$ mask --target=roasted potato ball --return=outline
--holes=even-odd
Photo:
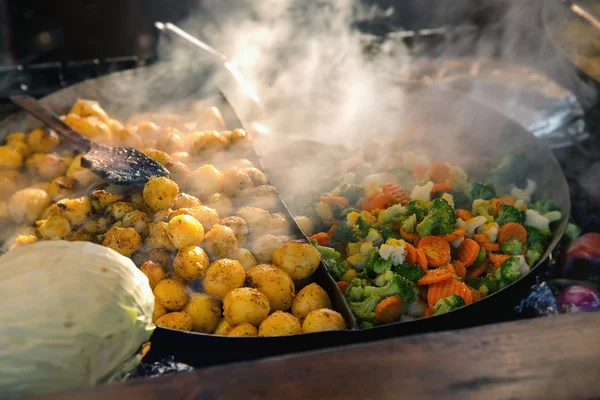
[[[131,203],[120,201],[118,201],[109,205],[107,208],[108,213],[116,220],[121,220],[126,215],[136,210]]]
[[[213,130],[206,130],[208,131],[194,132],[190,135],[191,148],[194,153],[198,153],[203,151],[224,149],[229,143],[227,139],[218,132]]]
[[[243,218],[236,216],[232,216],[230,217],[224,218],[219,221],[220,225],[226,226],[232,229],[237,240],[238,246],[242,246],[246,244],[248,236],[248,228],[246,222]]]
[[[153,318],[153,322],[156,322],[156,320],[166,314],[167,312],[166,308],[155,299],[154,304]]]
[[[248,323],[246,323],[237,326],[231,329],[227,334],[227,336],[256,336],[258,335],[258,331],[256,327]]]
[[[257,261],[253,254],[247,249],[238,247],[233,255],[233,259],[238,260],[246,272],[251,268],[257,264]]]
[[[243,192],[241,196],[245,205],[255,207],[262,208],[268,210],[272,210],[276,208],[279,204],[279,194],[273,186],[269,185],[261,185],[247,190]]]
[[[168,310],[174,311],[183,309],[188,300],[188,296],[185,285],[182,281],[171,278],[167,278],[158,282],[154,289],[155,298]]]
[[[271,263],[275,249],[280,246],[281,242],[280,238],[270,234],[266,234],[254,240],[251,246],[251,250],[256,259],[260,263]]]
[[[187,280],[202,278],[210,264],[209,257],[203,249],[197,246],[189,246],[179,250],[173,262],[173,266],[174,270],[178,275]]]
[[[222,191],[229,197],[235,197],[244,191],[253,187],[252,181],[243,169],[234,167],[227,170],[223,173],[223,187]]]
[[[19,223],[24,223],[29,225],[33,224],[50,204],[50,197],[45,190],[29,188],[20,190],[13,194],[8,204],[8,208],[10,215],[14,222]]]
[[[222,318],[217,325],[216,330],[215,328],[214,334],[217,335],[225,336],[234,326],[230,323],[224,318]]]
[[[127,128],[116,129],[112,127],[113,135],[114,145],[125,147],[134,148],[140,150],[144,147],[144,142],[140,137],[133,129]]]
[[[281,244],[273,251],[273,264],[285,270],[293,279],[298,280],[306,278],[313,274],[318,267],[321,259],[319,251],[309,243],[298,241],[290,241]]]
[[[170,155],[173,160],[188,164],[192,161],[192,157],[188,152],[182,151],[178,151],[180,152],[175,152],[170,154]]]
[[[309,313],[304,320],[302,326],[302,332],[306,333],[315,332],[337,330],[342,330],[346,329],[346,324],[341,314],[331,309],[321,308],[323,309],[314,310]]]
[[[204,246],[211,257],[216,258],[220,257],[222,258],[234,256],[233,255],[237,247],[237,240],[232,229],[224,225],[214,224],[204,238]]]
[[[83,135],[100,143],[109,144],[112,142],[112,132],[109,126],[99,118],[94,116],[82,117],[76,114],[68,114],[65,119],[64,122],[72,128]]]
[[[310,218],[309,218],[305,216],[296,216],[298,217],[294,217],[295,221],[302,231],[306,236],[312,236],[314,231],[314,225]]]
[[[20,152],[13,148],[9,146],[0,146],[0,169],[13,169],[15,170],[20,168],[23,164],[23,156]]]
[[[35,154],[27,160],[29,170],[38,174],[43,179],[51,180],[63,175],[67,172],[68,166],[65,162],[59,155],[51,153],[52,154]],[[31,159],[32,165],[30,162]]]
[[[66,240],[71,241],[93,241],[93,238],[91,234],[82,229],[78,229],[78,230],[73,231],[67,236]]]
[[[208,333],[213,333],[215,330],[222,316],[221,307],[218,301],[214,298],[204,293],[192,293],[189,298],[185,306],[182,310],[191,316],[193,321],[193,329],[195,332]]]
[[[153,222],[148,225],[149,231],[148,236],[146,240],[148,247],[152,249],[160,249],[173,250],[174,248],[169,238],[168,231],[168,224],[165,222]]]
[[[194,196],[184,193],[179,193],[175,198],[173,209],[190,208],[203,205],[199,199]]]
[[[156,325],[161,327],[179,330],[186,331],[191,331],[193,327],[193,320],[191,316],[184,312],[171,312],[162,316],[155,321]]]
[[[58,202],[57,205],[60,211],[60,215],[66,217],[72,225],[79,225],[83,224],[88,217],[92,214],[93,210],[91,199],[88,197],[79,197],[81,198],[64,199]]]
[[[269,316],[260,324],[259,331],[259,336],[275,336],[299,334],[302,333],[302,328],[298,319],[291,314],[278,310]]]
[[[60,141],[59,137],[55,131],[42,128],[37,128],[30,132],[27,138],[27,142],[32,151],[35,152],[44,153],[52,150],[59,145]]]
[[[193,193],[201,197],[209,195],[213,193],[221,192],[223,184],[223,177],[220,171],[211,164],[207,164],[197,168],[191,175],[190,180],[190,184],[193,189]]]
[[[275,235],[286,235],[289,233],[290,229],[289,221],[287,219],[283,214],[279,213],[270,214],[258,224],[254,228],[253,233],[258,235],[267,233]]]
[[[65,176],[64,176],[53,179],[48,186],[47,192],[53,201],[58,201],[65,198],[72,196],[76,185],[76,180]]]
[[[104,190],[95,190],[90,197],[91,197],[92,201],[94,205],[94,208],[99,209],[103,209],[115,203],[123,200],[123,196],[119,194],[111,193]],[[131,204],[130,202],[125,204]]]
[[[150,222],[147,214],[141,211],[137,210],[133,210],[123,216],[122,221],[123,227],[130,227],[134,229],[142,236],[147,236],[149,231],[148,226]]]
[[[244,172],[249,176],[252,181],[254,187],[257,187],[263,185],[268,185],[269,181],[266,175],[260,170],[256,168],[252,167],[247,167],[249,168],[244,168]]]
[[[16,180],[14,176],[7,176],[6,172],[12,172],[18,175],[17,171],[3,171],[0,177],[0,196],[2,199],[6,199],[13,195],[17,191],[19,184]]]
[[[309,312],[319,309],[332,308],[332,303],[326,291],[315,283],[311,283],[299,291],[293,301],[291,310],[293,315],[301,321],[307,316]]]
[[[157,147],[169,153],[180,151],[183,151],[185,148],[185,143],[181,133],[175,129],[171,128],[167,128],[159,137],[157,143]]]
[[[179,186],[173,181],[164,177],[158,177],[156,178],[152,178],[144,185],[143,194],[145,202],[152,210],[156,211],[173,207],[175,198],[179,192]]]
[[[104,240],[101,244],[112,249],[127,257],[131,257],[131,255],[139,249],[142,243],[142,237],[132,228],[113,227],[108,231]]]
[[[172,212],[173,214],[173,209],[167,208],[169,209],[163,209],[155,212],[155,213],[152,217],[152,222],[167,222],[173,217]]]
[[[152,261],[146,261],[140,268],[141,272],[142,272],[148,277],[150,288],[154,289],[158,283],[162,280],[166,278],[166,273],[161,265]]]
[[[166,165],[173,162],[174,160],[166,153],[162,151],[155,149],[151,148],[147,148],[143,150],[143,153],[153,160],[166,167]]]
[[[186,165],[178,161],[174,161],[169,163],[165,166],[169,172],[170,178],[181,186],[187,188],[189,184],[191,173],[189,169]]]
[[[245,272],[242,266],[238,261],[229,259],[220,259],[210,264],[203,278],[203,284],[205,292],[220,299],[224,298],[226,294],[234,289],[242,287],[246,278]]]
[[[156,248],[149,251],[145,256],[146,260],[154,262],[160,265],[164,268],[168,267],[170,260],[170,254],[168,250]]]
[[[82,227],[85,231],[91,234],[95,234],[104,233],[109,229],[109,221],[107,218],[95,216],[93,216],[86,220]],[[56,212],[60,214],[60,209]]]
[[[41,237],[46,240],[61,240],[67,238],[71,232],[71,228],[69,222],[66,218],[56,215],[51,215],[48,219],[37,221],[38,231]]]
[[[236,214],[238,216],[245,220],[249,230],[251,232],[258,226],[263,225],[270,215],[269,212],[263,209],[254,207],[241,207]]]
[[[67,171],[66,176],[75,179],[80,185],[85,186],[90,185],[95,182],[100,181],[100,178],[96,176],[93,172],[88,169],[81,166],[81,162],[82,154],[76,156]]]
[[[97,101],[81,99],[78,99],[73,106],[70,111],[70,113],[75,114],[81,117],[85,117],[94,116],[103,121],[108,122],[110,118],[104,109],[100,105]]]
[[[6,134],[5,141],[6,143],[10,143],[19,141],[22,142],[26,142],[27,140],[27,136],[25,133],[16,131],[18,132],[13,132],[7,135]]]
[[[19,141],[15,140],[11,142],[7,141],[7,146],[19,153],[23,158],[24,159],[29,156],[32,152],[32,151],[29,145],[24,141]]]
[[[171,219],[168,224],[168,235],[171,242],[175,248],[180,249],[190,246],[201,244],[204,238],[204,229],[201,223],[193,217],[188,215],[178,215]]]
[[[227,216],[233,214],[233,204],[230,199],[226,195],[219,193],[215,193],[204,198],[204,205],[208,207],[212,208],[216,210],[220,216]]]
[[[290,308],[295,294],[295,288],[294,283],[290,276],[283,270],[272,265],[266,264],[260,264],[250,268],[247,272],[247,282],[248,286],[258,289],[262,293],[266,295],[269,300],[269,303],[272,310],[286,310]]]
[[[205,232],[211,229],[211,227],[219,221],[219,216],[216,210],[209,207],[203,206],[198,206],[190,208],[182,208],[176,210],[171,213],[171,218],[178,215],[191,215],[203,225]]]
[[[244,287],[231,290],[224,298],[223,303],[224,316],[231,324],[236,325],[247,323],[258,326],[266,319],[270,311],[270,307],[268,299],[265,295],[256,289]]]

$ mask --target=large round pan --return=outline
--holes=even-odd
[[[516,150],[525,150],[529,158],[537,161],[538,167],[528,175],[538,182],[540,198],[549,198],[559,206],[563,216],[543,260],[526,276],[500,291],[473,304],[443,315],[409,322],[396,323],[362,331],[352,330],[266,338],[257,337],[235,338],[193,333],[157,328],[152,338],[151,360],[171,354],[181,361],[197,367],[251,359],[410,334],[472,326],[512,318],[512,311],[530,287],[551,251],[558,243],[566,226],[570,207],[568,187],[560,167],[549,150],[532,135],[514,122],[454,92],[419,87],[408,95],[407,108],[396,113],[397,121],[387,121],[401,125],[410,115],[419,115],[424,124],[421,129],[427,136],[436,138],[430,149],[443,155],[456,146],[466,153],[497,157]],[[77,98],[99,100],[109,113],[124,118],[134,112],[162,109],[167,105],[214,95],[219,93],[207,80],[210,74],[202,74],[203,69],[193,70],[183,73],[179,68],[176,75],[171,66],[157,66],[118,73],[79,84],[45,97],[42,102],[57,113],[65,113]],[[15,130],[29,130],[40,124],[20,112],[0,123],[0,134],[4,135]],[[280,141],[288,144],[283,136]]]

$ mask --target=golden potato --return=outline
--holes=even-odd
[[[236,325],[247,323],[258,326],[266,319],[270,311],[270,307],[268,299],[265,295],[256,289],[244,287],[231,290],[224,298],[223,303],[224,316],[231,324]]]
[[[202,202],[196,197],[189,194],[183,193],[179,193],[175,198],[173,209],[190,208],[202,205]]]
[[[298,241],[289,241],[278,246],[273,253],[273,264],[285,270],[293,279],[298,280],[311,276],[318,267],[321,259],[319,251],[309,243]]]
[[[154,262],[160,265],[164,268],[168,267],[170,260],[170,254],[167,250],[155,248],[149,251],[145,256],[146,260]]]
[[[273,259],[274,250],[279,247],[281,243],[281,239],[275,236],[270,234],[266,234],[254,240],[250,248],[257,261],[260,263],[271,263]]]
[[[76,180],[65,176],[64,176],[53,179],[48,186],[47,192],[53,201],[58,201],[67,197],[71,197],[74,191],[76,184]]]
[[[216,193],[221,191],[223,183],[223,178],[220,171],[212,165],[206,164],[196,169],[191,175],[190,180],[190,184],[193,189],[193,193],[201,197]]]
[[[177,215],[168,222],[168,235],[171,242],[175,248],[180,249],[190,246],[199,245],[201,244],[204,238],[204,229],[201,223],[197,221],[194,217],[187,215]]]
[[[313,235],[314,231],[314,225],[310,218],[309,218],[305,216],[298,216],[294,218],[296,223],[307,237]]]
[[[37,128],[32,131],[28,134],[27,140],[28,144],[33,152],[45,153],[52,150],[57,147],[60,142],[59,136],[57,135],[55,131],[42,128]]]
[[[108,115],[104,109],[100,105],[97,101],[90,100],[78,99],[73,106],[70,111],[71,114],[75,114],[81,117],[85,117],[94,116],[103,121],[107,123],[110,119]]]
[[[45,190],[29,188],[20,190],[13,194],[8,203],[8,208],[10,215],[14,222],[19,223],[24,223],[29,225],[33,224],[50,204],[50,197]]]
[[[88,217],[92,214],[93,210],[91,199],[88,197],[82,197],[78,198],[65,199],[61,200],[57,203],[61,217],[62,216],[68,219],[71,225],[79,225],[83,224]]]
[[[269,212],[263,209],[255,207],[242,207],[237,211],[236,215],[241,218],[245,220],[249,231],[251,232],[258,226],[262,226],[269,217]]]
[[[166,328],[187,331],[191,331],[193,327],[193,321],[191,316],[184,312],[171,312],[164,315],[157,319],[154,323],[158,326]]]
[[[175,129],[171,128],[166,128],[159,137],[157,143],[157,147],[169,153],[180,151],[182,151],[185,149],[185,145],[184,140],[181,133]]]
[[[273,213],[270,214],[258,224],[253,228],[253,233],[257,235],[270,234],[276,235],[276,236],[289,234],[290,230],[289,222],[285,216],[281,213]]]
[[[268,185],[269,181],[266,175],[262,171],[257,168],[251,167],[246,167],[248,168],[244,168],[244,172],[249,176],[253,183],[253,186],[256,187],[263,185]]]
[[[154,249],[160,249],[173,250],[174,248],[169,238],[168,233],[168,224],[165,222],[153,222],[148,225],[149,233],[146,239],[147,244],[149,248]]]
[[[227,170],[223,173],[223,187],[222,191],[229,197],[235,197],[247,189],[251,189],[253,186],[252,181],[243,169],[234,167]]]
[[[19,153],[24,158],[28,157],[32,152],[32,151],[29,145],[24,141],[19,141],[15,140],[11,142],[7,140],[7,146]]]
[[[232,257],[237,247],[237,240],[232,229],[223,225],[215,224],[205,236],[203,245],[211,257],[216,258]]]
[[[99,209],[103,209],[115,203],[123,200],[123,196],[119,194],[111,193],[104,190],[95,190],[90,197],[94,204],[94,208]],[[125,203],[131,205],[131,203]]]
[[[179,151],[181,152],[175,152],[170,154],[170,155],[173,160],[188,164],[192,161],[192,157],[189,153],[184,151]]]
[[[205,292],[218,298],[221,299],[232,290],[243,286],[246,276],[244,269],[238,261],[229,259],[220,259],[210,264],[206,272],[203,280],[203,284]]]
[[[72,128],[83,135],[100,143],[109,144],[112,142],[112,132],[109,126],[99,118],[95,116],[81,117],[76,114],[68,114],[65,119],[64,122]]]
[[[20,168],[23,164],[23,156],[20,152],[13,148],[9,146],[0,146],[0,169],[8,169],[15,170]]]
[[[239,196],[243,199],[244,205],[254,207],[262,208],[268,210],[273,210],[279,206],[279,195],[275,188],[271,185],[262,185],[246,190]]]
[[[218,301],[214,298],[204,293],[192,293],[190,296],[188,301],[182,311],[184,311],[192,317],[193,323],[193,329],[195,332],[208,333],[213,333],[215,330],[222,316],[221,307]]]
[[[346,323],[341,314],[331,309],[321,308],[323,309],[314,310],[309,313],[304,320],[302,326],[302,332],[306,333],[315,332],[337,330],[342,330],[346,329]]]
[[[302,333],[302,328],[299,320],[291,314],[289,313],[278,310],[269,316],[260,324],[259,331],[259,336],[275,336],[299,334]]]
[[[256,327],[248,323],[246,323],[237,326],[231,329],[227,334],[227,336],[256,336],[258,335],[258,331]]]
[[[161,265],[152,261],[146,261],[140,268],[141,272],[142,272],[148,277],[150,288],[154,289],[158,283],[162,280],[166,278],[166,273]]]
[[[247,282],[248,286],[258,289],[262,293],[266,295],[269,300],[269,303],[272,310],[286,310],[290,308],[295,294],[295,288],[294,283],[290,276],[283,270],[272,265],[266,264],[260,264],[250,268],[247,272]]]
[[[169,172],[170,179],[174,180],[179,185],[188,189],[191,176],[191,172],[187,166],[181,162],[174,161],[169,163],[165,166]]]
[[[159,303],[163,305],[168,310],[174,311],[183,309],[188,300],[188,294],[184,283],[178,279],[168,278],[158,282],[154,289],[154,294]]]
[[[216,210],[220,216],[227,216],[232,214],[233,210],[233,204],[230,199],[226,195],[219,193],[215,193],[204,198],[204,205],[208,207],[212,208]]]
[[[77,229],[79,230],[71,231],[71,232],[66,239],[66,240],[71,241],[93,241],[93,238],[91,234],[82,229]]]
[[[92,216],[83,224],[82,228],[88,233],[93,234],[104,233],[108,231],[109,227],[109,219],[102,217]],[[60,214],[60,208],[57,212]]]
[[[134,148],[140,150],[144,147],[143,141],[137,133],[133,129],[129,128],[121,128],[110,126],[113,134],[114,145],[125,147]]]
[[[34,243],[38,241],[38,238],[34,235],[17,235],[14,239],[12,244],[9,248],[9,251],[22,246],[29,244]]]
[[[37,163],[36,168],[37,173],[41,178],[49,180],[62,176],[67,172],[68,166],[65,162],[59,155],[51,153],[52,154],[45,154],[40,157]]]
[[[238,247],[235,251],[233,255],[233,259],[238,260],[246,272],[251,268],[257,264],[257,261],[253,254],[247,249]]]
[[[131,255],[139,249],[142,243],[142,237],[132,228],[114,227],[107,231],[104,241],[102,242],[103,246],[111,248],[114,250],[127,257],[131,257]]]
[[[179,250],[173,262],[173,266],[174,270],[178,275],[187,280],[202,278],[210,264],[209,257],[203,249],[197,246],[191,245],[193,246],[186,247]]]
[[[9,134],[5,137],[5,141],[6,143],[19,142],[26,142],[27,140],[27,136],[25,133],[16,131],[18,132],[13,132]]]
[[[71,232],[71,228],[69,222],[66,218],[57,215],[53,215],[45,220],[37,221],[38,231],[42,239],[49,240],[59,240],[67,238]]]
[[[248,236],[248,228],[246,222],[243,218],[236,216],[232,216],[230,217],[224,218],[219,221],[220,225],[226,226],[232,229],[237,240],[238,246],[242,246],[246,244]]]
[[[111,204],[107,207],[107,211],[113,218],[117,220],[121,220],[124,216],[131,212],[135,211],[134,206],[130,203],[122,201],[118,201]]]
[[[296,295],[293,301],[291,310],[293,315],[301,321],[312,311],[325,308],[332,308],[332,302],[325,290],[315,283],[311,283],[300,290]]]
[[[166,308],[163,307],[155,298],[154,305],[153,317],[152,321],[155,322],[159,318],[166,314],[167,312]]]
[[[189,137],[189,144],[191,147],[193,153],[197,153],[202,151],[223,149],[229,144],[228,140],[224,137],[218,132],[213,130],[206,130],[208,131],[197,132],[193,132]]]
[[[97,176],[90,170],[86,168],[82,167],[81,163],[82,155],[78,154],[74,159],[67,170],[66,176],[75,179],[80,185],[85,186],[91,185],[93,183],[102,180]]]
[[[174,216],[172,215],[173,211],[169,208],[167,209],[163,209],[155,212],[155,213],[152,217],[152,222],[167,222]]]
[[[138,210],[133,210],[123,216],[122,221],[123,227],[130,227],[134,229],[142,236],[147,236],[149,231],[148,227],[149,223],[149,219],[146,213]]]
[[[13,172],[17,175],[19,174],[15,171],[1,171],[5,174],[0,175],[0,196],[2,199],[6,199],[13,195],[17,191],[19,184],[13,175],[13,177],[4,175],[8,172]]]
[[[171,218],[178,215],[191,215],[203,225],[205,233],[212,228],[211,227],[219,221],[219,215],[216,210],[209,207],[203,206],[198,206],[190,208],[183,208],[175,210],[171,214]]]
[[[214,332],[215,335],[218,335],[225,336],[234,326],[230,323],[224,318],[222,318],[219,322]]]
[[[144,185],[143,194],[145,202],[152,210],[156,211],[173,207],[175,198],[179,192],[179,187],[175,182],[165,177],[158,177],[156,178],[152,178]]]

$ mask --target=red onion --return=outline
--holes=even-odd
[[[567,312],[591,311],[600,309],[600,293],[590,287],[582,285],[575,285],[563,289],[559,294],[557,298],[557,307],[559,311],[564,313]]]
[[[564,278],[583,280],[594,280],[600,278],[600,233],[586,233],[573,241],[564,255],[561,261],[562,267],[562,274]]]

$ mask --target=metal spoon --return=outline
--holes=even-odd
[[[585,20],[597,29],[600,30],[600,21],[596,15],[588,8],[572,0],[564,0],[567,5],[569,5],[570,9],[577,15]]]
[[[106,181],[116,185],[138,185],[145,184],[150,178],[169,175],[169,171],[160,164],[134,148],[112,147],[93,142],[67,125],[57,116],[48,110],[32,97],[28,96],[12,96],[11,101],[66,139],[78,150],[86,154],[82,157],[81,164]]]

